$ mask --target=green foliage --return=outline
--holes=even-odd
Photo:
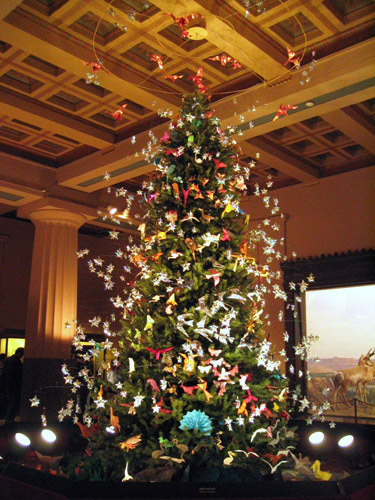
[[[269,343],[265,338],[261,316],[263,307],[262,270],[250,256],[252,236],[239,204],[246,173],[239,164],[234,142],[220,128],[219,120],[213,115],[206,96],[196,93],[184,99],[179,118],[171,124],[169,133],[155,157],[156,175],[144,192],[145,213],[143,219],[145,233],[140,244],[127,247],[129,256],[139,269],[136,282],[123,303],[124,316],[114,366],[118,382],[111,383],[105,379],[93,379],[91,419],[98,424],[98,431],[90,436],[88,445],[91,455],[84,458],[78,477],[121,479],[127,462],[132,475],[145,468],[168,462],[178,469],[188,464],[218,466],[236,466],[268,472],[282,458],[287,466],[288,447],[292,447],[295,439],[293,431],[287,428],[288,412],[285,377],[280,376],[277,363],[273,362]],[[202,433],[198,428],[180,429],[180,421],[193,409],[204,413],[213,425],[210,434]]]

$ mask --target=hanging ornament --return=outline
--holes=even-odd
[[[122,121],[125,108],[129,105],[127,104],[125,104],[113,112],[110,112],[106,110],[104,112],[112,116],[115,121]]]
[[[164,353],[168,352],[174,349],[174,347],[172,347],[161,349],[155,349],[146,347],[146,350],[155,355],[155,358],[156,360],[160,360],[160,355]]]
[[[289,110],[299,109],[297,105],[286,104],[288,105],[280,105],[280,106],[277,112],[272,121],[275,121],[282,116],[287,116]]]

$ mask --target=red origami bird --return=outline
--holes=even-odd
[[[206,92],[207,89],[208,91],[208,86],[203,84],[203,68],[201,67],[199,67],[195,76],[189,76],[188,79],[193,81],[193,82],[197,87],[201,94],[202,93]]]
[[[95,73],[96,72],[102,69],[105,71],[106,71],[102,64],[96,61],[91,62],[87,62],[82,60],[79,61],[85,66],[89,66],[91,67],[91,71]]]
[[[127,106],[129,104],[124,104],[118,109],[113,112],[106,111],[104,112],[112,116],[115,121],[121,121],[123,117],[124,110]]]
[[[288,58],[284,65],[288,65],[286,64],[291,63],[293,64],[295,68],[299,68],[300,66],[300,58],[297,57],[295,52],[293,51],[288,47],[287,48]]]
[[[176,82],[176,80],[183,78],[183,75],[168,75],[163,78],[168,79],[169,79],[173,82]]]
[[[155,359],[158,360],[160,359],[160,355],[166,352],[170,351],[174,349],[174,347],[171,347],[163,349],[155,349],[146,347],[146,349],[150,352],[155,355]]]
[[[273,121],[275,121],[282,116],[287,116],[289,110],[293,110],[298,108],[298,106],[296,105],[286,104],[288,105],[280,105],[280,106],[276,114],[273,119]]]
[[[163,64],[162,57],[160,55],[154,54],[151,57],[151,61],[155,61],[158,65],[159,69],[163,69]]]

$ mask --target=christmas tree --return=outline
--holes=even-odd
[[[66,365],[63,369],[65,380],[77,388],[87,383],[92,402],[84,414],[82,423],[74,416],[88,442],[85,457],[80,459],[73,475],[79,479],[164,479],[179,471],[200,467],[244,471],[248,479],[282,470],[290,465],[290,453],[296,441],[295,432],[287,426],[290,415],[287,381],[280,371],[280,362],[273,359],[272,347],[265,332],[262,317],[264,305],[265,282],[269,281],[269,269],[259,266],[250,253],[259,234],[249,229],[249,218],[240,209],[240,198],[250,171],[239,164],[235,141],[223,131],[206,95],[207,90],[199,74],[195,79],[197,92],[184,98],[179,117],[170,123],[169,129],[160,140],[160,146],[153,158],[157,173],[143,191],[144,219],[138,228],[141,236],[139,244],[129,244],[124,251],[137,268],[137,277],[126,295],[111,299],[123,316],[121,331],[115,335],[105,323],[106,342],[101,347],[93,342],[91,354],[82,350],[83,332],[79,329],[74,341],[79,356],[87,363],[102,350],[111,350],[113,357],[104,370],[93,375],[87,367],[81,368],[75,381]],[[60,413],[61,419],[75,411],[71,400]],[[272,240],[267,248],[274,251]]]

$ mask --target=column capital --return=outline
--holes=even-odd
[[[97,210],[94,208],[58,199],[46,197],[35,201],[19,208],[17,212],[17,215],[22,218],[28,218],[35,224],[68,224],[78,228],[90,220],[97,218]]]

